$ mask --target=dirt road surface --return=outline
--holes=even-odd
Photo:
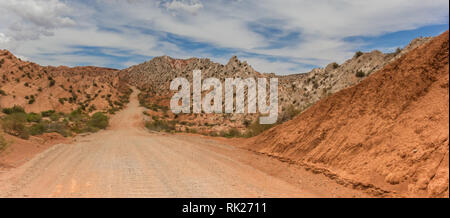
[[[209,138],[197,136],[151,133],[144,128],[143,108],[139,107],[136,90],[135,90],[126,109],[116,114],[111,120],[111,125],[108,129],[95,134],[84,136],[77,136],[72,144],[58,144],[37,155],[32,159],[19,167],[0,173],[0,197],[362,197],[362,193],[342,187],[324,177],[300,169],[273,159],[231,146]]]

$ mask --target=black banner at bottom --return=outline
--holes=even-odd
[[[397,214],[403,217],[407,214],[416,214],[424,211],[428,217],[435,213],[442,213],[448,204],[448,199],[270,199],[261,198],[255,199],[248,198],[240,199],[233,199],[0,199],[0,204],[3,211],[13,210],[15,215],[58,215],[58,217],[74,216],[79,217],[104,216],[110,213],[116,217],[229,217],[241,216],[262,217],[308,217],[329,215],[334,216],[340,215],[364,217],[369,216],[383,216]]]

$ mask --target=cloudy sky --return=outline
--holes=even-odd
[[[357,50],[368,51],[375,49],[389,52],[406,45],[412,39],[421,36],[433,36],[441,33],[449,28],[449,0],[433,0],[429,1],[417,0],[317,0],[313,1],[301,0],[0,0],[0,49],[8,49],[18,56],[43,65],[94,65],[121,69],[150,59],[155,56],[168,55],[176,58],[205,57],[224,64],[234,55],[248,62],[258,71],[285,74],[306,72],[315,67],[321,67],[333,61],[340,63],[351,57]]]

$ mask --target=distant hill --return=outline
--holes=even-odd
[[[102,111],[106,111],[112,109],[117,109],[121,107],[120,100],[124,93],[127,89],[126,84],[119,80],[118,74],[118,70],[106,68],[94,67],[77,67],[71,68],[62,66],[58,67],[47,66],[43,66],[30,62],[20,60],[7,50],[0,50],[0,107],[4,108],[16,105],[24,107],[27,112],[40,112],[48,110],[54,110],[62,112],[70,112],[79,108],[82,108],[89,112]]]
[[[242,133],[246,132],[250,124],[257,121],[258,115],[254,114],[210,115],[185,115],[175,116],[169,112],[165,112],[169,106],[170,100],[173,93],[169,91],[170,82],[177,77],[183,77],[192,80],[192,70],[202,70],[203,78],[214,77],[222,79],[233,77],[248,78],[264,77],[268,78],[273,77],[279,78],[279,121],[283,122],[289,120],[319,100],[333,93],[358,83],[374,72],[380,69],[387,64],[399,58],[413,49],[429,41],[431,37],[417,38],[404,48],[392,53],[385,54],[379,51],[375,51],[368,53],[358,53],[352,58],[340,65],[333,63],[324,68],[315,69],[307,73],[297,74],[286,76],[280,76],[258,72],[246,62],[241,62],[236,56],[232,57],[226,65],[219,64],[207,59],[192,58],[183,60],[166,56],[158,57],[144,63],[130,67],[121,71],[120,76],[122,80],[141,89],[143,93],[140,97],[150,110],[147,114],[175,122],[178,130],[183,131],[189,128],[207,134],[214,134],[235,128]],[[165,109],[158,111],[157,107]]]

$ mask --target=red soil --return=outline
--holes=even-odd
[[[414,197],[422,196],[435,197],[449,197],[449,191],[449,35],[448,31],[419,47],[375,73],[357,85],[339,92],[319,102],[294,119],[267,131],[261,135],[248,141],[248,148],[261,152],[294,161],[326,173],[355,186],[373,187],[386,195]]]

